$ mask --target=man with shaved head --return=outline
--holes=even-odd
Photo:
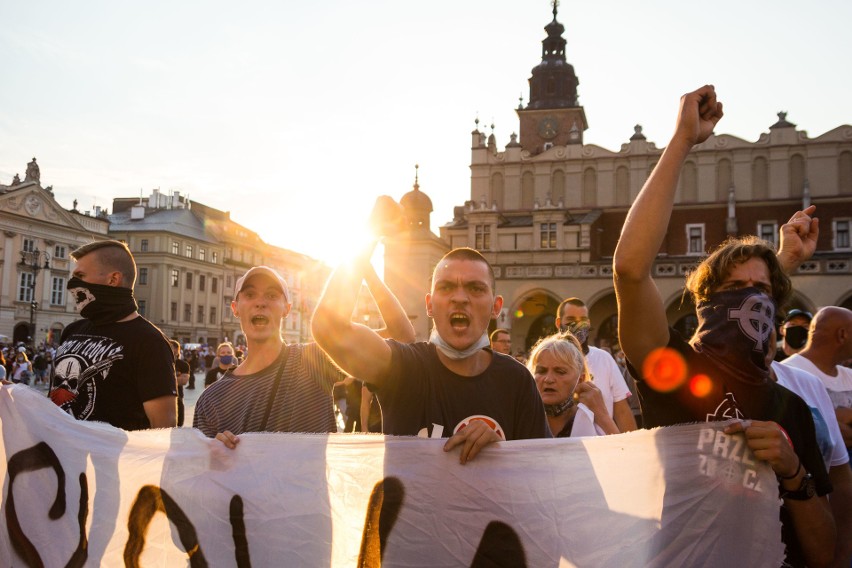
[[[177,390],[173,355],[168,343],[161,331],[138,313],[133,291],[136,275],[135,261],[127,245],[116,240],[100,240],[85,245],[70,253],[76,264],[67,288],[82,318],[72,323],[63,331],[55,359],[55,369],[49,397],[61,408],[79,420],[103,421],[126,430],[172,427],[176,426]]]
[[[803,350],[786,359],[783,363],[808,371],[818,377],[824,384],[832,401],[847,449],[852,450],[852,369],[842,366],[842,362],[852,359],[852,311],[841,307],[831,306],[823,308],[816,313],[811,323],[808,341]]]
[[[849,464],[852,460],[852,370],[841,364],[852,357],[852,311],[843,307],[829,306],[817,312],[811,322],[808,340],[803,350],[785,359],[782,364],[806,371],[821,381],[834,408],[840,432],[850,458],[842,467],[829,467],[829,475],[835,490],[831,496],[830,503],[835,519],[837,530],[837,550],[834,563],[839,566],[848,566],[852,555],[852,484]]]

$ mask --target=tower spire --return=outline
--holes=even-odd
[[[574,71],[573,66],[567,63],[565,55],[566,40],[562,36],[565,30],[564,26],[557,20],[559,0],[552,0],[553,20],[544,27],[548,35],[542,42],[542,62],[532,70],[532,76],[529,80],[530,90],[529,102],[526,109],[570,108],[579,106],[577,98],[577,88],[579,81]]]

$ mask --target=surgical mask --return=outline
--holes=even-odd
[[[697,305],[698,329],[691,343],[696,351],[709,355],[715,363],[730,375],[745,382],[761,382],[769,379],[769,370],[766,360],[773,329],[776,307],[773,299],[756,288],[750,287],[742,289],[721,291],[711,294],[708,300]]]
[[[75,305],[81,316],[97,324],[113,323],[134,313],[138,308],[131,289],[90,283],[86,282],[79,278],[75,277],[68,280],[67,289],[71,292]]]
[[[232,364],[234,358],[233,355],[224,355],[219,357],[220,364],[221,363],[225,365],[229,365]]]
[[[785,332],[784,340],[792,349],[801,349],[806,344],[808,336],[808,328],[797,326],[792,326],[785,328]]]
[[[458,350],[449,345],[438,333],[437,328],[433,328],[429,341],[434,344],[448,358],[456,360],[465,359],[473,355],[478,351],[486,347],[490,346],[490,342],[487,333],[483,333],[479,340],[465,350]]]

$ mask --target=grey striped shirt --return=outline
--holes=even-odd
[[[289,345],[289,353],[265,431],[274,432],[312,432],[323,433],[336,431],[331,392],[334,383],[346,377],[315,343]],[[193,425],[209,437],[213,437],[218,433],[227,430],[235,434],[260,431],[277,372],[282,363],[284,350],[282,355],[271,365],[257,373],[238,376],[229,371],[222,378],[205,389],[196,403]]]

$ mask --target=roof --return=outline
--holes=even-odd
[[[160,231],[172,233],[215,244],[217,240],[207,233],[201,220],[189,209],[146,209],[144,219],[131,219],[131,211],[124,211],[107,216],[111,224],[110,232]]]

